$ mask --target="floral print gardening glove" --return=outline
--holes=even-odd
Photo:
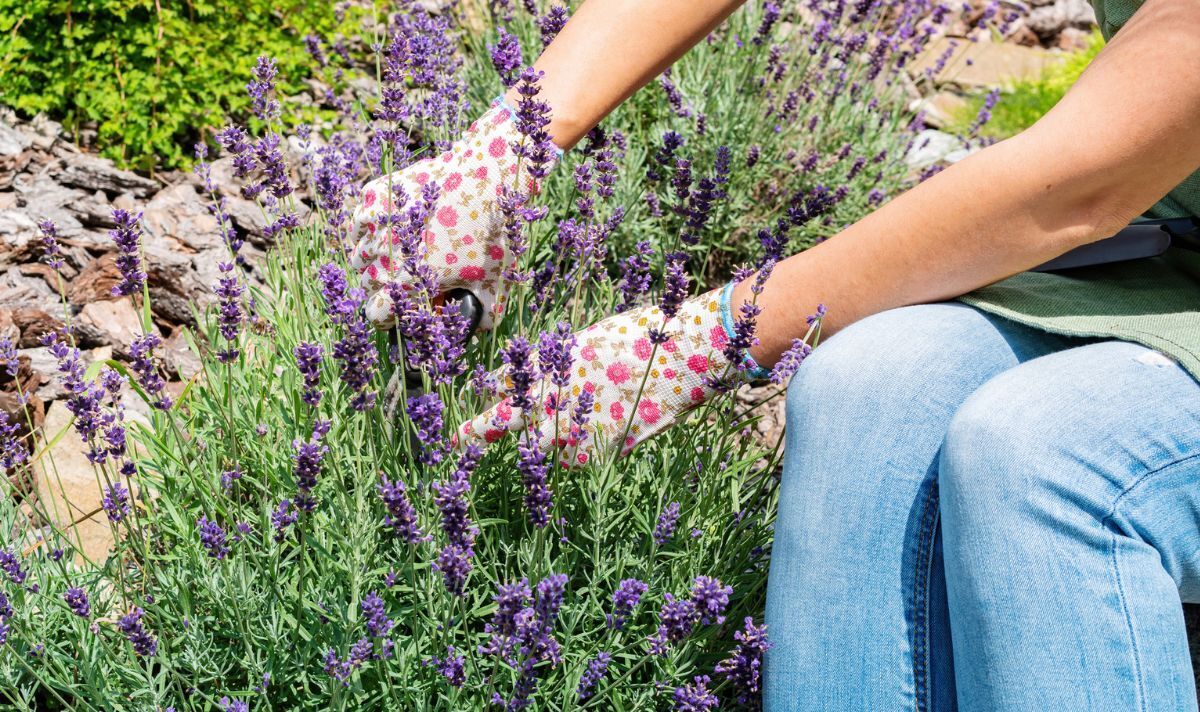
[[[424,259],[431,269],[440,294],[463,287],[478,297],[484,310],[479,328],[489,330],[505,310],[507,284],[502,274],[513,266],[516,258],[503,238],[504,217],[498,203],[504,187],[531,195],[540,190],[540,181],[529,174],[527,160],[518,177],[519,160],[512,147],[522,141],[513,109],[498,99],[448,151],[366,184],[352,222],[350,263],[359,273],[368,297],[365,306],[367,318],[378,327],[389,327],[394,321],[387,284],[398,283],[402,288],[414,283],[414,277],[404,268],[399,253],[399,237],[386,227],[388,213],[402,213],[422,198],[422,188],[433,181],[439,189],[423,237],[425,249]],[[544,174],[559,157],[551,151],[540,172]]]
[[[648,438],[672,425],[683,414],[707,401],[718,392],[749,377],[758,378],[767,374],[743,351],[731,345],[730,334],[734,332],[728,304],[731,286],[682,302],[677,315],[664,323],[663,312],[656,305],[612,316],[573,335],[562,324],[558,333],[544,334],[536,345],[514,339],[504,351],[506,365],[494,375],[498,404],[458,428],[465,442],[493,442],[511,432],[528,431],[523,437],[537,438],[541,451],[561,448],[560,463],[569,467],[620,450],[623,455]],[[740,367],[731,366],[731,355],[741,361]]]

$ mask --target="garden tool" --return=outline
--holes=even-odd
[[[1124,228],[1111,237],[1076,248],[1030,271],[1049,272],[1162,255],[1171,246],[1200,251],[1200,222],[1195,218],[1180,218],[1137,221]]]
[[[405,394],[410,398],[421,395],[424,388],[421,372],[405,362],[402,369],[395,371],[384,392],[385,412],[389,422],[394,422],[396,410]],[[481,323],[484,309],[481,301],[469,289],[457,288],[445,294],[443,304],[457,303],[461,314],[467,319],[468,326],[464,340],[469,340]],[[392,345],[399,348],[399,337],[398,330],[394,329],[389,332]],[[410,443],[416,448],[415,432],[410,431]],[[400,389],[400,379],[402,373],[405,387]]]

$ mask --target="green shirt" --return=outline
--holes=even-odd
[[[1027,272],[963,296],[961,301],[999,316],[1051,332],[1070,335],[1116,339],[1137,342],[1174,358],[1194,377],[1200,380],[1200,254],[1173,248],[1161,257],[1076,269],[1053,274]],[[1200,171],[1195,172],[1146,213],[1148,217],[1163,218],[1200,215]],[[1098,22],[1106,39],[1116,33],[1141,4],[1141,0],[1093,0]]]

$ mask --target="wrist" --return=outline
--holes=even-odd
[[[732,340],[736,335],[736,328],[732,305],[737,281],[730,281],[720,290],[719,301],[719,310],[721,322],[726,334],[726,338]],[[751,354],[749,349],[741,350],[742,364],[733,364],[744,372],[748,380],[763,380],[770,376],[771,370],[759,364]]]

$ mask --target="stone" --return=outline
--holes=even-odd
[[[1070,52],[1084,50],[1089,46],[1092,33],[1090,31],[1073,27],[1066,27],[1059,34],[1056,40],[1055,46],[1059,49]]]
[[[95,327],[107,336],[108,344],[112,345],[115,352],[121,355],[127,355],[132,342],[143,334],[140,314],[129,297],[124,297],[116,300],[90,302],[84,305],[77,317],[77,322],[82,325]]]
[[[224,248],[217,220],[207,209],[193,187],[188,184],[179,184],[160,191],[143,208],[143,226],[149,239],[159,239],[170,238],[192,253],[212,248]]]
[[[951,134],[932,129],[926,129],[917,134],[914,140],[913,146],[905,158],[908,165],[914,170],[920,170],[942,161],[952,163],[962,160],[972,153],[972,149],[965,146],[960,138]]]
[[[942,69],[933,76],[935,86],[955,85],[967,88],[991,88],[1005,85],[1019,79],[1037,79],[1047,67],[1060,60],[1059,56],[1045,49],[1005,43],[964,41],[960,39],[941,37],[929,43],[926,49],[909,66],[909,73],[915,78],[925,75],[926,68],[932,71],[940,57],[949,49],[952,41],[958,45],[951,50],[950,58]]]
[[[58,364],[56,359],[45,346],[18,350],[18,357],[28,359],[31,369],[42,376],[42,380],[36,391],[37,396],[46,401],[56,401],[67,396],[68,392],[57,377]],[[111,359],[113,355],[112,347],[106,346],[89,350],[81,350],[80,359],[85,368],[95,361],[103,361]]]
[[[112,289],[121,279],[120,272],[115,263],[115,256],[112,252],[97,258],[88,263],[71,283],[67,290],[67,297],[70,303],[77,306],[81,306],[95,301],[112,299]]]
[[[969,102],[959,94],[947,91],[940,91],[921,101],[910,105],[910,110],[923,112],[925,124],[934,128],[943,129],[961,120],[963,114],[969,106]]]
[[[106,193],[117,194],[125,192],[133,193],[137,198],[147,198],[160,186],[155,181],[118,168],[109,160],[81,153],[76,159],[59,165],[52,173],[52,177],[64,185],[80,188],[90,191],[102,190]]]
[[[1089,28],[1095,26],[1095,14],[1090,4],[1085,0],[1057,0],[1052,4],[1032,9],[1025,19],[1026,25],[1041,37],[1050,37],[1055,36],[1064,29],[1069,27],[1082,28]]]
[[[46,442],[50,443],[48,451],[35,464],[38,496],[36,514],[48,523],[65,532],[83,556],[98,564],[105,560],[113,543],[112,530],[101,507],[103,495],[101,481],[93,466],[88,460],[79,437],[71,428],[71,414],[67,409],[64,401],[55,401],[47,411],[43,427]]]

